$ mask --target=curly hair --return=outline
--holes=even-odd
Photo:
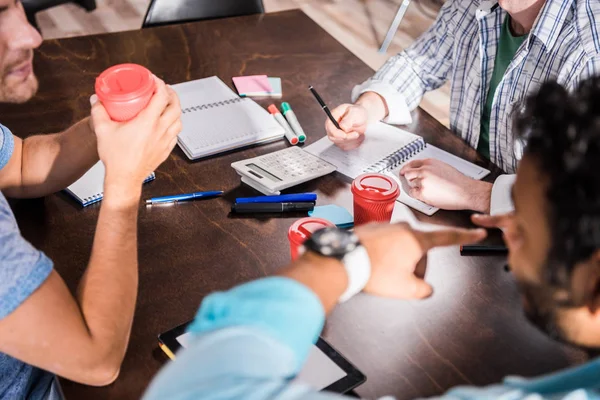
[[[576,264],[589,258],[595,250],[600,248],[600,77],[583,80],[576,90],[570,93],[560,85],[553,82],[545,83],[538,92],[527,99],[524,111],[515,118],[515,128],[519,136],[527,142],[523,156],[531,157],[537,162],[540,169],[547,178],[547,201],[548,217],[551,233],[551,248],[548,255],[547,272],[550,283],[565,287],[569,283],[571,274]]]

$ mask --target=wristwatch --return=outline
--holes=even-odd
[[[303,246],[305,250],[311,251],[325,257],[331,257],[340,260],[344,266],[348,277],[348,286],[344,293],[340,297],[339,302],[346,301],[356,294],[363,290],[369,280],[371,273],[371,266],[370,259],[366,250],[362,245],[356,235],[352,232],[334,227],[327,227],[313,233],[311,237],[305,242]]]

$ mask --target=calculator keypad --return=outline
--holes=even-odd
[[[292,181],[312,176],[317,177],[327,173],[331,172],[331,165],[308,153],[296,147],[292,147],[287,149],[259,157],[258,159],[262,167],[277,174],[283,179],[291,179]]]

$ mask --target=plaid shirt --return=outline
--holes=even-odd
[[[367,91],[377,92],[385,98],[390,110],[387,123],[406,123],[408,111],[417,107],[426,91],[437,89],[447,81],[451,82],[450,128],[473,147],[477,147],[480,134],[480,120],[487,96],[502,25],[507,13],[494,0],[448,0],[442,8],[433,26],[409,48],[391,59],[371,78],[353,91],[354,98]],[[546,81],[554,80],[571,90],[582,80],[600,71],[600,19],[597,23],[594,15],[600,15],[600,0],[547,0],[542,9],[528,37],[515,55],[495,93],[490,119],[490,156],[492,161],[509,173],[513,173],[522,154],[522,144],[513,137],[511,115],[516,106],[520,105],[529,93],[534,92]]]

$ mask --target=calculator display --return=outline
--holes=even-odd
[[[249,168],[253,172],[261,174],[262,176],[271,180],[272,181],[277,181],[281,182],[283,180],[272,174],[255,164],[251,163],[252,164],[246,164],[245,166]]]

